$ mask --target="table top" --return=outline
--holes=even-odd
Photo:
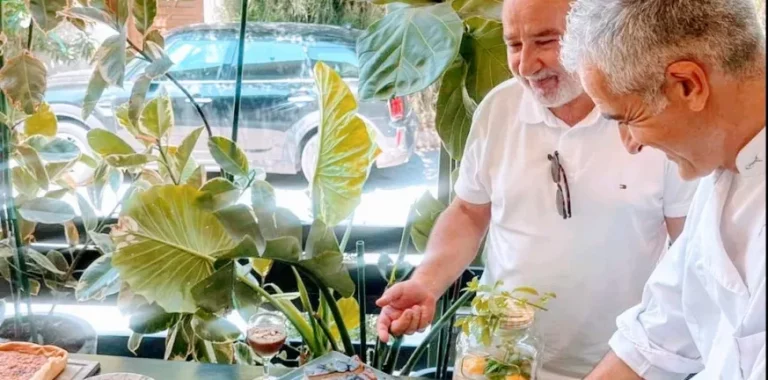
[[[98,355],[70,354],[71,357],[76,359],[96,361],[100,363],[100,374],[125,372],[130,373],[135,373],[151,377],[156,380],[185,379],[183,380],[212,379],[252,380],[263,376],[263,368],[254,366],[213,364],[178,361],[168,361],[156,359],[136,358],[116,356]]]

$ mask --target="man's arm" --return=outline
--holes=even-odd
[[[491,215],[491,203],[480,205],[473,204],[456,197],[449,207],[439,217],[430,235],[424,260],[415,271],[412,278],[427,286],[437,299],[461,274],[473,260],[478,252],[479,246],[489,226]]]
[[[685,224],[686,217],[666,217],[665,220],[666,227],[670,238],[670,242],[673,243],[679,236],[682,232]]]
[[[601,361],[597,366],[584,380],[642,380],[642,377],[639,376],[611,350],[609,352]]]

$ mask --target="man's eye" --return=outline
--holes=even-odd
[[[522,48],[522,44],[520,43],[509,43],[507,44],[510,49],[514,51],[518,51]]]

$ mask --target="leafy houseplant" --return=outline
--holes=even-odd
[[[12,283],[29,294],[25,265],[40,266],[61,277],[80,301],[98,299],[117,293],[121,310],[131,315],[129,348],[135,351],[143,335],[168,330],[165,358],[225,363],[255,361],[246,346],[236,341],[241,333],[223,317],[232,310],[246,317],[265,301],[286,315],[305,341],[311,358],[340,347],[348,354],[354,354],[348,330],[359,323],[353,283],[342,263],[342,248],[332,230],[356,208],[370,167],[378,152],[369,128],[356,114],[356,99],[337,74],[322,63],[314,68],[321,102],[320,152],[312,185],[314,219],[307,242],[303,242],[299,218],[276,204],[274,192],[260,169],[250,168],[242,150],[232,140],[214,135],[198,106],[205,125],[189,134],[178,147],[167,143],[175,119],[168,96],[145,99],[150,82],[162,74],[191,97],[167,71],[173,64],[164,52],[162,36],[152,28],[157,2],[112,0],[85,3],[54,1],[50,7],[36,8],[37,2],[30,2],[36,26],[63,17],[105,24],[118,32],[99,47],[93,59],[95,66],[83,109],[86,118],[108,86],[122,86],[126,59],[143,59],[150,62],[133,87],[129,103],[117,109],[118,123],[145,146],[138,152],[114,133],[96,128],[88,133],[89,145],[98,157],[89,157],[54,138],[56,118],[45,105],[46,66],[28,49],[11,58],[0,72],[0,86],[10,102],[1,122],[8,138],[3,146],[7,155],[19,156],[14,181],[5,181],[5,202],[23,218],[17,221],[12,212],[6,231],[15,236],[1,253],[14,256],[19,280]],[[52,194],[37,195],[21,190],[15,200],[9,186],[43,186],[43,180],[74,162],[84,162],[95,168],[93,178],[84,184],[93,203],[99,204],[107,183],[120,185],[127,176],[132,185],[123,197],[121,214],[117,226],[104,226],[85,198],[77,196],[81,219],[88,236],[86,246],[95,242],[102,255],[74,282],[73,271],[81,255],[62,260],[53,253],[47,262],[21,244],[27,222],[70,223],[75,211]],[[309,319],[290,301],[297,297],[263,281],[274,260],[293,266],[302,306]],[[203,130],[207,131],[209,151],[227,176],[207,180],[205,171],[190,155]],[[127,39],[126,21],[131,15],[145,42],[140,48]],[[320,307],[314,311],[303,281],[309,281],[321,290]],[[50,167],[41,153],[63,151],[70,155]],[[62,179],[55,184],[68,194],[78,185]],[[251,206],[234,203],[250,191]],[[20,131],[18,120],[24,117],[29,130]],[[67,264],[66,272],[52,263]],[[10,166],[3,171],[10,178]]]

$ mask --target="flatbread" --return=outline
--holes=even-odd
[[[43,346],[26,342],[9,342],[0,344],[0,375],[4,380],[12,378],[10,373],[4,373],[4,370],[8,371],[14,360],[21,358],[25,359],[39,368],[29,377],[22,380],[52,380],[58,376],[66,368],[67,364],[68,355],[67,351],[55,346],[47,345]],[[45,361],[37,360],[41,357],[45,358]],[[10,362],[4,363],[3,357]],[[21,355],[30,355],[25,357]]]

